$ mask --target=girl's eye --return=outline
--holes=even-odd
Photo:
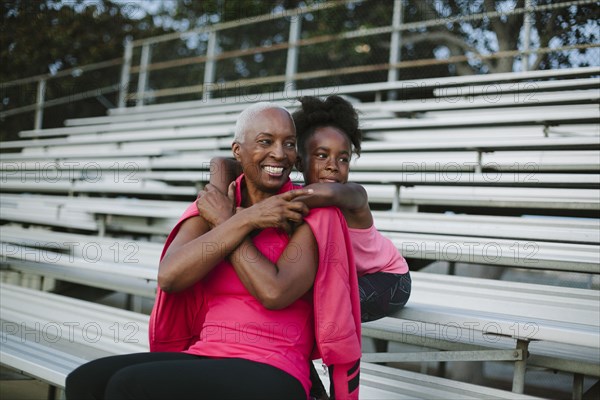
[[[327,155],[322,153],[318,154],[316,154],[316,157],[320,159],[324,159],[327,158]]]
[[[343,157],[339,159],[341,162],[347,163],[349,162],[349,158]]]

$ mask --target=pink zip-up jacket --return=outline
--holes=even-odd
[[[319,257],[319,264],[313,288],[313,299],[316,347],[311,359],[322,358],[324,363],[330,367],[331,397],[337,399],[358,399],[361,346],[360,305],[357,277],[347,226],[342,214],[336,207],[313,209],[305,218],[305,222],[310,226],[318,245]],[[200,339],[203,325],[204,306],[202,285],[200,281],[182,292],[168,294],[157,288],[156,298],[150,319],[149,332],[150,352],[167,351],[178,352],[185,351],[192,346]],[[186,210],[167,238],[161,257],[161,260],[185,220],[199,214],[194,201]],[[236,180],[236,203],[240,204],[242,175]],[[289,180],[279,192],[282,193],[295,188]]]

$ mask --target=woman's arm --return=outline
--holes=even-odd
[[[285,308],[302,296],[313,286],[318,264],[318,253],[317,244],[310,227],[306,224],[302,224],[294,232],[293,236],[276,263],[272,263],[258,250],[250,239],[246,238],[237,249],[233,251],[229,258],[243,284],[254,297],[258,299],[265,308],[274,310]]]
[[[186,289],[202,278],[235,249],[253,230],[274,227],[284,229],[289,227],[290,222],[297,223],[301,222],[304,215],[308,213],[308,209],[303,203],[291,201],[296,197],[312,193],[307,189],[293,190],[267,199],[233,215],[233,184],[229,191],[229,197],[224,195],[212,185],[207,185],[202,195],[196,201],[201,216],[191,218],[184,222],[161,262],[159,266],[158,282],[161,289],[166,292],[176,292]]]
[[[229,191],[229,197],[225,196],[213,186],[209,184],[196,202],[201,216],[191,218],[184,222],[159,265],[158,284],[164,292],[177,292],[185,289],[201,279],[234,250],[254,229],[263,229],[268,227],[287,228],[290,222],[301,222],[308,209],[303,203],[291,201],[296,197],[309,194],[311,190],[305,189],[295,190],[271,197],[246,209],[234,214],[232,198],[233,185]]]
[[[210,183],[223,193],[227,193],[229,184],[235,180],[242,172],[241,165],[237,160],[221,157],[213,157],[210,162]]]
[[[312,285],[316,271],[316,243],[309,227],[301,225],[296,230],[286,248],[276,263],[271,262],[257,249],[250,238],[246,237],[242,242],[231,254],[229,258],[240,279],[249,292],[267,308],[275,309],[287,306],[308,291]],[[289,223],[301,223],[304,215],[308,214],[308,207],[301,202],[293,201],[297,197],[311,194],[312,190],[304,188],[287,192],[264,200],[246,209],[240,209],[236,215],[243,215],[249,220],[253,221],[257,229],[273,227],[287,230]],[[207,185],[197,202],[199,211],[206,219],[209,227],[217,227],[226,222],[233,209],[234,184],[230,184],[227,197],[212,185]]]
[[[213,229],[210,229],[208,222],[200,216],[190,218],[184,222],[159,265],[158,282],[161,289],[166,292],[179,292],[189,287],[202,278],[215,266],[234,250],[254,228],[250,222],[242,214],[229,219]]]

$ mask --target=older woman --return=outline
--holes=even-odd
[[[357,397],[358,368],[347,367],[348,361],[360,359],[360,321],[337,321],[333,332],[321,309],[316,313],[320,322],[316,324],[311,288],[321,291],[334,279],[339,280],[339,271],[327,275],[329,269],[350,266],[352,258],[337,247],[336,259],[327,256],[331,249],[318,244],[315,236],[325,235],[331,240],[342,239],[338,246],[345,247],[343,219],[339,211],[324,208],[307,216],[308,208],[293,198],[309,193],[307,189],[292,190],[289,174],[296,160],[296,141],[294,124],[288,111],[269,103],[258,103],[245,110],[239,117],[232,149],[235,157],[242,165],[243,173],[236,181],[229,199],[209,186],[200,199],[187,210],[168,238],[159,267],[157,297],[150,324],[151,353],[116,356],[93,361],[72,372],[67,379],[66,395],[68,399],[93,398],[162,399],[166,398],[273,399],[306,399],[310,384],[308,364],[316,341],[324,359],[329,358],[344,366],[331,377],[343,376],[345,381],[338,391],[343,396],[348,392]],[[358,302],[350,273],[347,287],[357,302],[350,305],[341,294],[340,304],[349,304],[346,308],[329,310],[331,314],[356,310]],[[313,222],[298,225],[289,237],[290,225],[302,222],[304,215]],[[341,343],[333,351],[330,343]]]

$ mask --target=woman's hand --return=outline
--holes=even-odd
[[[234,198],[235,188],[235,182],[232,182],[229,186],[227,196],[217,189],[214,185],[208,184],[200,192],[196,201],[196,205],[200,214],[208,223],[211,229],[229,219],[235,212],[235,202]]]
[[[312,189],[297,189],[273,196],[259,202],[248,208],[241,210],[249,220],[254,229],[263,229],[271,227],[278,228],[290,233],[294,225],[302,223],[303,219],[309,212],[309,208],[303,203],[298,201],[294,201],[295,198],[312,194]]]

